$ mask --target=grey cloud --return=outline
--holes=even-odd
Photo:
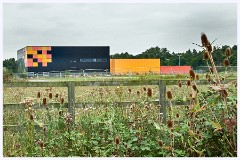
[[[16,57],[16,51],[21,48],[27,45],[109,45],[111,50],[111,54],[124,52],[128,52],[132,54],[138,54],[151,47],[159,46],[168,48],[172,52],[183,52],[189,49],[197,48],[190,42],[200,43],[200,32],[206,32],[210,39],[219,38],[217,42],[222,44],[233,45],[237,43],[237,4],[210,4],[205,4],[3,4],[3,26],[4,58]]]

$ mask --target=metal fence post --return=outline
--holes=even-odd
[[[73,82],[68,82],[68,112],[72,115],[73,121],[74,123],[75,119],[75,83]]]
[[[160,112],[161,113],[163,114],[163,123],[166,123],[166,115],[167,117],[166,110],[166,81],[164,80],[160,80],[159,83],[158,88],[159,86],[159,104],[161,105]]]

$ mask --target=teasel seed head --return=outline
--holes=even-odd
[[[189,79],[187,82],[187,86],[190,86],[191,85],[191,81]]]
[[[195,73],[192,69],[189,71],[190,79],[194,80],[195,78]]]
[[[143,87],[144,93],[146,91],[146,87]]]
[[[59,112],[60,117],[61,116],[63,115],[63,111],[61,109]]]
[[[37,94],[37,98],[40,98],[41,97],[41,93],[39,91]]]
[[[211,78],[209,76],[208,81],[209,82],[211,82]]]
[[[176,117],[177,118],[179,118],[179,114],[177,112]]]
[[[152,90],[153,89],[149,88],[147,90],[147,95],[148,97],[152,97]]]
[[[208,47],[206,46],[210,43],[209,42],[205,33],[203,33],[205,32],[201,33],[201,41],[203,46]]]
[[[200,132],[198,129],[196,132],[199,136]]]
[[[30,120],[33,120],[34,119],[32,114],[30,114]]]
[[[197,88],[195,84],[193,84],[192,87],[194,90],[195,92],[197,89]]]
[[[140,95],[140,91],[137,91],[137,95],[139,96]]]
[[[197,114],[196,113],[195,118],[199,118],[199,115]]]
[[[42,150],[44,147],[44,142],[42,141],[40,141],[39,144]]]
[[[195,78],[197,79],[195,80],[199,80],[199,75],[197,73]]]
[[[205,51],[203,55],[204,60],[208,61],[209,59],[208,51]]]
[[[43,127],[43,135],[46,136],[47,128],[45,127]]]
[[[181,89],[182,86],[182,82],[180,81],[178,81],[178,85]]]
[[[228,48],[226,48],[225,54],[228,59],[231,54],[231,50],[229,46]]]
[[[171,91],[167,91],[167,98],[171,100],[172,99],[172,95]]]
[[[208,51],[211,55],[212,50],[213,50],[211,45],[212,44],[208,43],[207,48]]]
[[[208,79],[210,77],[207,73],[206,75],[206,79]]]
[[[129,87],[128,92],[131,93],[131,89]]]
[[[192,98],[192,93],[191,94],[190,92],[189,97]]]
[[[64,103],[64,99],[63,96],[60,100],[60,103],[63,104]]]
[[[227,59],[225,59],[224,62],[225,67],[228,67],[230,64],[229,60]]]
[[[169,129],[173,128],[173,124],[174,125],[172,120],[168,120],[167,122],[167,126]]]
[[[59,93],[55,94],[55,98],[58,98],[59,94],[57,94]]]
[[[213,68],[211,66],[210,70],[210,74],[213,74]]]
[[[191,156],[192,152],[191,148],[188,148],[187,151]]]
[[[45,96],[43,99],[43,105],[46,106],[47,104],[47,100]]]
[[[158,143],[161,148],[163,146],[163,142],[160,140],[158,140]]]
[[[120,144],[120,140],[118,136],[116,137],[115,138],[115,144],[118,145]]]
[[[52,99],[52,94],[53,93],[49,92],[49,98]]]

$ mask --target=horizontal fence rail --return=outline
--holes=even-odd
[[[111,103],[117,106],[122,105],[126,105],[134,103],[139,103],[137,102],[130,102],[132,101],[124,102],[98,102],[76,103],[75,100],[75,87],[80,86],[128,86],[151,85],[156,85],[158,86],[158,90],[159,96],[158,100],[153,100],[152,102],[157,105],[161,105],[160,109],[160,113],[164,114],[163,115],[163,122],[166,123],[166,107],[170,105],[166,101],[166,86],[169,85],[176,85],[178,84],[178,80],[124,80],[118,81],[112,80],[110,81],[79,81],[57,82],[59,81],[51,82],[9,82],[3,83],[3,87],[7,87],[11,88],[12,87],[67,87],[68,89],[68,103],[64,103],[61,107],[66,108],[68,108],[68,112],[73,116],[73,121],[75,118],[75,108],[84,108],[90,106],[101,106],[105,105],[106,106]],[[20,104],[3,104],[3,107],[7,109],[14,109],[24,107]],[[184,102],[182,101],[175,101],[174,100],[173,105],[188,105],[189,101]],[[198,80],[195,82],[199,85],[205,85],[210,83],[206,80]],[[59,103],[51,103],[46,106],[50,107],[48,106],[60,107]],[[40,104],[36,104],[32,107],[35,108],[40,108],[47,107]],[[12,129],[13,125],[4,125],[4,128],[8,127],[8,126]],[[187,80],[181,80],[183,84],[187,84],[186,83]],[[226,80],[225,83],[227,83],[236,80]]]
[[[3,87],[68,87],[69,82],[70,83],[74,83],[74,86],[130,86],[135,85],[133,86],[144,85],[158,85],[159,83],[159,81],[163,81],[167,84],[165,85],[177,85],[178,80],[129,80],[123,81],[125,80],[117,81],[113,80],[111,81],[74,81],[64,82],[60,81],[50,82],[7,82],[3,83]],[[196,81],[198,85],[205,85],[210,83],[206,80],[199,80],[197,81]],[[227,83],[234,80],[226,80],[225,82]],[[183,83],[187,81],[188,80],[181,80]]]

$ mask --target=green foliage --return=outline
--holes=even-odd
[[[11,58],[9,59],[5,59],[3,62],[3,67],[8,68],[6,69],[13,73],[16,73],[17,71],[17,61],[15,61],[15,58]]]
[[[203,51],[198,51],[198,52],[194,49],[191,51],[190,49],[185,52],[181,53],[170,53],[170,51],[165,48],[159,48],[157,45],[156,47],[152,47],[148,49],[140,54],[135,55],[135,56],[128,53],[120,53],[122,54],[117,53],[113,55],[111,55],[111,58],[117,58],[115,59],[122,58],[122,59],[127,58],[133,59],[136,58],[160,58],[162,67],[163,66],[178,66],[179,64],[179,56],[177,55],[181,55],[180,61],[180,65],[183,66],[188,66],[186,65],[192,66],[194,70],[195,69],[199,66],[206,66],[206,62],[203,59]],[[215,49],[212,54],[215,62],[217,66],[223,66],[223,62],[225,55],[225,49],[230,46],[225,45],[220,48],[215,48]],[[230,58],[231,66],[237,66],[237,45],[235,45],[231,48],[232,54]]]

